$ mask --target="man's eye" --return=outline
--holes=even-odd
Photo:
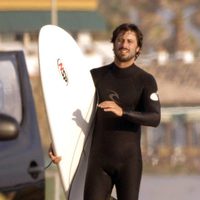
[[[121,43],[124,41],[119,39],[119,40],[116,42]]]
[[[131,44],[135,42],[132,40],[128,40],[128,44],[129,42]]]

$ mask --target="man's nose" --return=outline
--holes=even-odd
[[[128,43],[125,39],[122,43],[122,47],[124,48],[128,48]]]

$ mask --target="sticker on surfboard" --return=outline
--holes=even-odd
[[[68,80],[69,82],[68,78],[65,68],[64,64],[61,58],[58,58],[57,61],[57,66],[60,73],[63,79],[68,86]]]

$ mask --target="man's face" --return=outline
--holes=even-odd
[[[138,47],[137,40],[135,33],[132,31],[127,31],[125,32],[121,32],[117,37],[114,43],[114,50],[115,58],[120,62],[127,62],[133,60],[134,62],[135,58],[135,54],[141,49]]]

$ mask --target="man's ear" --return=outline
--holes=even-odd
[[[138,46],[136,49],[136,52],[140,52],[141,50],[140,46],[139,48]]]

